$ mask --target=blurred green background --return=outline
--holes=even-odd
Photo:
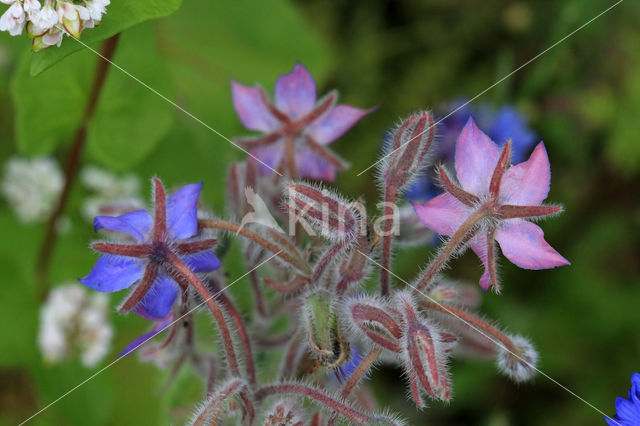
[[[610,0],[524,1],[348,1],[221,1],[189,0],[173,15],[126,30],[114,61],[124,68],[155,83],[155,87],[227,137],[245,134],[231,106],[230,79],[249,84],[259,81],[268,88],[298,60],[311,70],[322,92],[337,87],[344,102],[361,107],[376,105],[380,108],[331,146],[353,165],[338,177],[337,187],[349,196],[377,200],[372,170],[360,177],[355,176],[375,160],[385,131],[401,117],[421,108],[436,108],[457,97],[476,95],[614,3]],[[540,352],[540,369],[598,408],[613,415],[615,397],[626,394],[631,373],[640,370],[640,143],[640,2],[627,0],[477,99],[497,105],[515,104],[548,147],[553,174],[549,201],[563,203],[567,212],[543,224],[547,240],[571,262],[573,266],[547,271],[526,271],[502,260],[503,294],[484,294],[482,310],[509,331],[530,336]],[[39,306],[32,267],[45,226],[20,224],[4,199],[0,204],[0,425],[21,421],[97,371],[70,360],[55,366],[45,364],[36,346]],[[125,115],[140,102],[148,102],[154,117],[137,117],[138,123],[156,120],[157,132],[151,137],[132,124],[133,141],[108,128],[131,125],[126,119],[92,124],[112,138],[91,141],[83,160],[120,172],[132,170],[145,180],[156,173],[170,186],[205,180],[204,199],[223,214],[225,168],[244,155],[227,142],[113,69],[106,84],[133,106],[112,106]],[[452,425],[604,425],[601,415],[542,375],[530,384],[516,385],[498,374],[492,363],[455,360],[452,366],[454,398],[448,406],[434,401],[420,413],[404,397],[407,389],[398,369],[381,368],[371,381],[381,404],[398,411],[413,424]],[[30,53],[27,39],[0,33],[0,160],[19,154],[50,154],[63,161],[74,122],[61,123],[47,134],[37,127],[52,109],[81,106],[95,55],[84,49],[35,78],[29,76]],[[186,371],[166,393],[157,392],[168,375],[129,356],[111,367],[36,418],[34,424],[171,424],[199,400],[200,390]],[[54,255],[51,282],[60,283],[86,274],[96,257],[86,246],[94,235],[78,211],[86,193],[76,184],[67,213],[72,228],[61,237]],[[105,366],[126,343],[147,328],[144,320],[112,314],[117,334]],[[419,248],[397,253],[396,273],[409,281],[426,262],[431,249]],[[467,255],[456,261],[449,275],[474,282],[481,274],[476,258]],[[233,278],[243,273],[236,252],[227,266]],[[243,280],[233,287],[233,294],[244,300],[249,284]],[[56,92],[72,73],[75,80],[62,99]],[[121,296],[111,296],[114,307]]]

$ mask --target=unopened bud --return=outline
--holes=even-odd
[[[330,241],[337,241],[352,240],[358,229],[358,217],[360,209],[357,203],[348,202],[338,195],[325,189],[321,190],[312,186],[300,183],[289,185],[287,189],[287,204],[289,211],[289,227],[294,230],[296,222],[300,223],[310,235],[315,235],[315,230]]]
[[[429,299],[433,302],[448,305],[466,308],[473,308],[477,306],[480,300],[479,294],[475,286],[467,285],[452,281],[440,279],[429,292]]]
[[[399,318],[399,313],[393,309],[385,302],[381,299],[366,296],[364,297],[355,297],[348,300],[343,307],[343,316],[348,319],[350,326],[351,334],[358,336],[365,336],[373,343],[381,347],[397,353],[401,352],[400,340],[402,339],[403,331]]]
[[[301,415],[297,407],[292,406],[290,402],[284,401],[277,401],[270,410],[269,410],[265,420],[264,426],[303,426],[303,421]]]
[[[307,339],[312,352],[316,358],[321,361],[323,365],[335,368],[348,360],[350,356],[350,347],[348,342],[343,338],[338,319],[333,306],[330,293],[325,290],[317,290],[304,297],[303,310],[306,322],[305,323],[307,330]]]
[[[510,349],[501,345],[497,358],[497,365],[499,370],[516,382],[523,382],[532,378],[535,374],[537,370],[536,366],[538,361],[538,354],[529,340],[519,335],[517,336],[510,336],[512,343]]]
[[[435,138],[435,126],[433,116],[430,112],[425,111],[418,114],[413,115],[398,126],[392,133],[391,141],[385,154],[385,160],[381,162],[380,175],[383,184],[388,192],[398,193],[407,189],[420,174],[425,167]]]

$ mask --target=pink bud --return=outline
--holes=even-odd
[[[373,343],[381,347],[397,353],[401,351],[400,341],[403,335],[403,329],[399,318],[399,313],[390,307],[387,303],[380,299],[365,296],[348,299],[343,308],[343,315],[348,321],[352,334],[358,336],[365,336]]]

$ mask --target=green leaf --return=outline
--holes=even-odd
[[[89,89],[94,75],[95,61],[92,52],[84,51],[57,67],[35,78],[28,75],[29,52],[25,52],[14,74],[10,87],[12,97],[16,113],[15,121],[16,143],[21,154],[36,155],[48,154],[64,141],[68,142],[79,125]]]
[[[94,116],[88,125],[88,152],[98,162],[113,169],[120,170],[128,169],[143,159],[168,132],[172,125],[174,114],[172,105],[129,75],[118,69],[111,67]],[[153,28],[149,23],[129,31],[122,36],[113,61],[136,78],[168,98],[172,98],[172,80],[156,50]]]
[[[107,13],[103,16],[103,20],[97,28],[88,29],[82,34],[80,42],[66,36],[60,48],[52,48],[33,54],[30,70],[30,74],[34,77],[71,54],[85,48],[82,44],[94,45],[128,28],[145,21],[170,15],[179,9],[183,0],[114,0],[107,8]]]

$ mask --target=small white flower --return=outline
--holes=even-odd
[[[51,2],[47,2],[41,9],[29,13],[29,18],[32,23],[38,28],[50,29],[54,27],[59,21],[58,14],[54,9]]]
[[[23,7],[25,12],[28,13],[35,11],[40,10],[41,6],[38,0],[24,0],[24,5]]]
[[[88,10],[92,21],[100,21],[102,17],[106,12],[106,7],[110,4],[110,0],[90,0],[86,2],[86,7]]]
[[[31,159],[27,158],[14,157],[5,164],[5,174],[0,189],[21,221],[25,223],[30,223],[47,220],[54,208],[64,185],[64,177],[56,162],[49,158],[44,157]]]
[[[107,320],[108,300],[106,294],[96,293],[89,295],[85,288],[74,283],[57,286],[50,293],[40,312],[40,329],[38,337],[38,344],[46,360],[53,363],[58,362],[71,355],[72,350],[79,349],[81,362],[88,367],[96,365],[109,351],[114,329]]]
[[[20,35],[24,28],[26,19],[25,18],[25,12],[20,2],[16,1],[7,10],[0,18],[0,31],[7,31],[10,35],[15,36]]]

